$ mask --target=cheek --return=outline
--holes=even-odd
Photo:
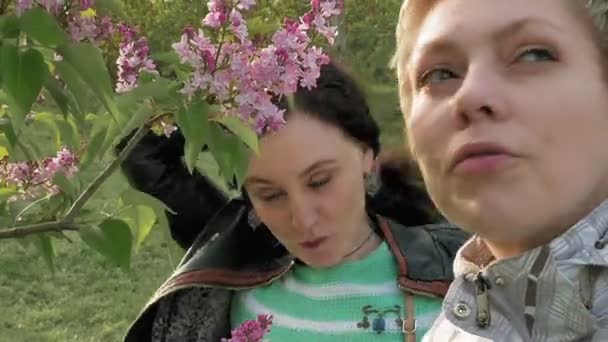
[[[276,236],[281,240],[290,235],[291,222],[289,216],[289,210],[283,205],[274,205],[262,204],[260,205],[254,205],[255,209],[258,216],[271,231]]]
[[[331,196],[328,196],[328,202],[341,211],[348,211],[360,207],[362,202],[364,202],[365,194],[365,187],[363,177],[363,172],[360,177],[351,176],[347,177],[343,177],[340,181],[336,183],[331,192]]]
[[[412,157],[418,164],[425,178],[432,177],[440,173],[441,162],[441,158],[445,153],[447,138],[449,132],[441,130],[440,125],[441,114],[437,113],[425,112],[425,107],[415,108],[412,112],[412,116],[407,119],[405,132],[407,144]]]

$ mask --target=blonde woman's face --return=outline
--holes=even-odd
[[[432,198],[447,217],[467,230],[480,233],[482,237],[508,245],[534,244],[549,235],[557,235],[606,198],[608,190],[608,94],[594,42],[580,19],[564,1],[548,0],[445,0],[438,3],[422,23],[408,66],[409,74],[408,84],[411,88],[411,109],[406,118],[406,129],[412,152],[419,163]]]

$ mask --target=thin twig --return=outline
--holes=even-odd
[[[135,147],[140,140],[145,136],[149,129],[148,125],[143,125],[131,138],[126,146],[118,155],[115,160],[111,163],[90,183],[73,204],[64,217],[63,222],[72,222],[74,218],[80,210],[106,180],[112,175],[115,170],[119,168],[121,164],[127,157]]]
[[[66,223],[59,221],[50,221],[52,222],[47,222],[29,225],[7,229],[0,230],[0,239],[18,238],[23,237],[34,234],[38,234],[42,233],[51,232],[76,231],[80,230],[82,227],[81,225],[71,224]]]
[[[146,135],[150,128],[147,123],[139,128],[135,134],[131,138],[126,146],[118,155],[89,185],[81,194],[73,204],[62,219],[54,221],[33,224],[5,229],[0,228],[0,239],[17,238],[40,233],[51,232],[76,231],[84,227],[82,224],[74,223],[73,220],[86,203],[100,187],[105,182],[127,157],[135,147],[140,140]]]

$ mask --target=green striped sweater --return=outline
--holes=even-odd
[[[234,329],[246,320],[255,319],[258,314],[270,314],[274,316],[272,330],[266,339],[275,342],[386,341],[404,341],[399,321],[405,318],[404,298],[397,286],[397,265],[385,242],[365,259],[345,263],[331,268],[317,269],[298,264],[283,277],[269,286],[241,292],[234,297],[231,307],[231,324]],[[419,342],[441,311],[441,299],[415,296],[415,311],[418,322],[417,339]]]

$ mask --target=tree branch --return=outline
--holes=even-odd
[[[119,168],[121,164],[127,157],[135,147],[140,140],[145,136],[149,129],[147,124],[139,128],[137,132],[133,135],[123,150],[118,155],[115,160],[106,167],[87,187],[76,200],[66,214],[62,221],[65,222],[71,223],[80,210],[99,188],[112,174],[115,170]]]
[[[50,232],[75,231],[79,230],[83,227],[80,225],[64,223],[60,221],[50,221],[52,222],[47,222],[29,225],[2,230],[0,230],[0,240],[2,239],[17,238],[24,237],[29,235]]]
[[[127,157],[135,147],[140,140],[146,135],[150,127],[146,124],[139,128],[135,134],[131,138],[123,150],[118,155],[87,187],[80,195],[67,212],[63,218],[59,220],[39,223],[6,229],[0,229],[0,240],[3,239],[24,237],[29,235],[50,232],[76,231],[81,229],[83,225],[72,222],[76,216],[85,204],[121,164]]]

